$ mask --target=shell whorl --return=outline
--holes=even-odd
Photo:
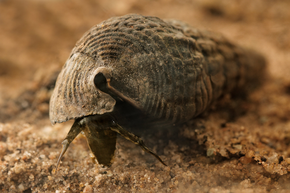
[[[204,67],[204,56],[198,51],[195,39],[185,36],[182,30],[174,26],[167,23],[156,17],[144,16],[133,14],[109,19],[91,28],[77,43],[72,52],[75,61],[80,60],[83,62],[67,62],[60,76],[64,85],[61,91],[59,83],[57,89],[63,95],[58,100],[64,100],[62,109],[55,113],[51,111],[51,114],[62,114],[63,118],[67,112],[66,119],[62,118],[60,122],[70,119],[95,114],[101,114],[109,111],[99,110],[100,103],[104,103],[102,97],[89,98],[89,96],[100,96],[100,91],[92,91],[95,89],[94,85],[90,85],[90,89],[83,87],[76,89],[73,84],[65,84],[87,73],[84,68],[91,69],[105,66],[106,67],[112,68],[113,78],[111,85],[120,92],[137,103],[145,113],[155,117],[174,121],[186,120],[199,114],[206,109],[207,105],[212,101],[212,90],[209,77],[206,73]],[[80,108],[83,106],[81,102],[73,102],[73,107],[67,107],[68,110],[64,111],[66,105],[71,105],[71,96],[65,93],[72,91],[71,90],[75,91],[74,95],[76,99],[83,95],[87,98],[85,108]],[[82,59],[77,59],[77,56],[86,57],[90,58],[92,67]],[[73,68],[68,66],[73,64],[78,67]],[[70,78],[63,78],[66,76],[73,76]],[[92,110],[94,105],[96,105],[96,109]],[[87,79],[83,76],[83,80]]]
[[[196,116],[204,111],[216,99],[226,92],[230,92],[247,80],[255,79],[254,73],[245,73],[245,69],[257,72],[264,70],[265,62],[258,57],[257,60],[250,60],[255,53],[246,53],[239,47],[232,44],[221,35],[193,28],[181,22],[171,21],[166,22],[156,17],[145,16],[133,14],[109,19],[91,28],[77,43],[59,76],[51,99],[50,110],[50,118],[53,123],[95,114],[102,114],[113,111],[116,101],[109,95],[97,89],[93,83],[93,79],[100,68],[111,69],[110,85],[120,93],[131,100],[146,113],[156,118],[162,118],[174,122],[185,121]]]
[[[202,54],[197,50],[196,42],[193,38],[185,36],[182,30],[155,17],[136,15],[134,14],[110,19],[95,26],[88,32],[83,37],[76,45],[74,52],[79,52],[104,61],[104,64],[112,67],[114,76],[111,85],[129,98],[134,100],[141,107],[143,111],[152,116],[169,120],[185,120],[195,116],[206,109],[207,104],[209,104],[213,98],[211,92],[210,78],[207,76],[203,66],[204,58]]]
[[[58,77],[55,88],[50,101],[50,119],[53,124],[62,122],[66,121],[70,119],[79,118],[85,116],[97,114],[103,114],[107,112],[112,112],[116,101],[109,95],[100,91],[95,87],[94,82],[94,78],[100,68],[96,65],[96,61],[90,57],[86,55],[79,53],[74,53],[67,61]]]

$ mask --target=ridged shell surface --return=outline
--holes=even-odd
[[[265,60],[257,54],[243,49],[227,41],[223,36],[211,32],[198,30],[178,21],[163,21],[158,18],[133,14],[109,19],[91,28],[77,43],[59,76],[50,103],[50,118],[52,123],[61,122],[74,118],[95,114],[102,114],[112,112],[116,101],[109,95],[98,90],[95,86],[93,80],[98,70],[106,68],[110,73],[110,85],[125,96],[129,98],[146,113],[154,117],[176,122],[185,121],[196,116],[204,111],[215,100],[223,94],[257,78],[256,74],[264,72]]]
[[[103,114],[107,112],[112,112],[116,101],[109,95],[98,90],[96,88],[93,80],[96,73],[96,61],[90,57],[84,54],[80,53],[73,53],[67,61],[57,79],[57,82],[50,101],[50,118],[52,123],[54,124],[57,122],[63,122],[73,118],[77,118],[90,115],[99,114]]]

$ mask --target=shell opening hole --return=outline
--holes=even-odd
[[[103,73],[99,72],[94,78],[94,83],[97,88],[103,92],[107,92],[107,80]]]

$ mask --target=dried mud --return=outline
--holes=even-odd
[[[290,191],[289,179],[290,175],[290,53],[290,21],[290,1],[266,1],[262,0],[252,1],[203,0],[189,1],[159,0],[155,1],[117,0],[102,1],[34,0],[1,0],[0,5],[0,139],[0,192],[164,192],[284,192]],[[262,86],[248,95],[246,99],[225,96],[204,115],[174,130],[152,130],[141,138],[169,165],[166,167],[131,143],[119,138],[117,143],[117,152],[114,164],[109,168],[103,168],[92,161],[84,136],[80,136],[74,141],[65,155],[58,172],[54,171],[61,148],[61,143],[73,122],[51,126],[48,116],[48,104],[55,79],[76,41],[92,26],[110,17],[128,13],[137,13],[157,16],[164,19],[169,18],[179,19],[199,28],[205,28],[220,32],[233,41],[241,45],[258,51],[264,55],[268,62],[267,75]]]

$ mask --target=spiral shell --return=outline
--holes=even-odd
[[[196,116],[201,113],[216,99],[224,92],[230,92],[233,88],[242,84],[246,78],[254,78],[246,76],[250,71],[259,72],[264,69],[265,63],[262,58],[234,45],[218,34],[197,30],[177,21],[164,22],[160,18],[137,15],[128,15],[121,17],[114,17],[99,24],[90,29],[77,43],[59,76],[50,103],[50,118],[53,124],[85,116],[112,112],[116,101],[109,95],[97,89],[94,84],[94,77],[100,71],[106,71],[107,79],[111,79],[111,86],[130,99],[147,114],[159,118],[176,121],[185,121]]]
[[[265,61],[262,56],[235,45],[219,34],[194,28],[176,20],[166,21],[153,17],[133,14],[109,19],[91,28],[76,44],[58,77],[55,88],[50,101],[50,119],[53,124],[88,116],[114,113],[117,98],[128,102],[149,116],[174,123],[186,121],[195,117],[205,111],[210,105],[214,101],[224,94],[240,88],[252,81],[257,79],[257,74],[263,74],[265,67]],[[98,87],[96,80],[97,74],[104,77],[110,92],[105,91]]]

